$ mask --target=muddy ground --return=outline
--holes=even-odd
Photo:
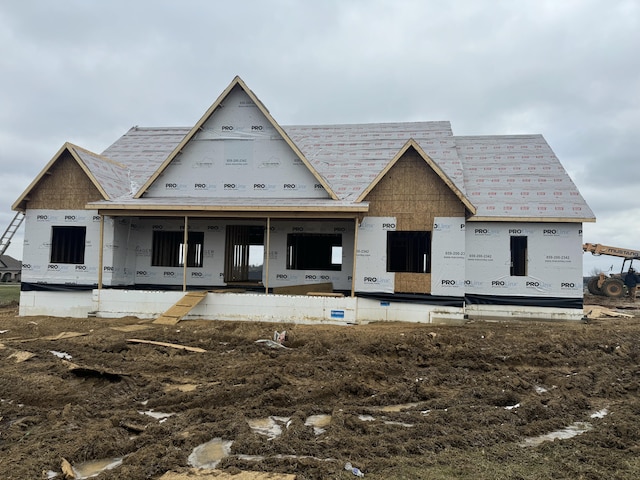
[[[640,312],[624,301],[608,305],[634,317],[611,317],[582,322],[473,322],[455,326],[395,323],[351,326],[317,326],[186,320],[174,326],[157,325],[134,318],[112,320],[38,317],[18,318],[16,305],[0,309],[0,479],[64,478],[62,459],[79,468],[83,461],[121,458],[121,465],[101,473],[98,479],[158,479],[170,471],[178,478],[198,478],[187,460],[195,447],[216,438],[234,443],[209,478],[250,478],[248,471],[277,473],[269,478],[327,479],[357,478],[343,468],[348,461],[371,479],[467,478],[472,479],[640,479]],[[535,437],[568,428],[579,436],[536,443]],[[274,438],[249,427],[271,419],[282,431]],[[283,349],[255,341],[273,338],[275,330],[288,332]],[[151,340],[204,349],[203,353],[127,340]],[[309,425],[314,415],[326,415],[324,425]],[[157,419],[149,413],[174,415]],[[599,303],[592,296],[585,303]]]

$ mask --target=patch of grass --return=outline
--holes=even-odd
[[[19,302],[20,292],[20,284],[15,284],[0,284],[0,305],[7,305]]]

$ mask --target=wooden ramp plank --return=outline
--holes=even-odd
[[[153,324],[175,325],[207,296],[208,291],[195,291],[186,293],[182,298],[166,311],[152,322]]]

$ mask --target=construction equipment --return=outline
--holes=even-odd
[[[24,219],[24,214],[18,211],[7,228],[0,239],[0,256],[4,255],[11,242],[11,240],[23,221]]]
[[[587,285],[588,290],[591,294],[617,298],[623,296],[625,292],[624,277],[633,264],[633,260],[640,260],[640,251],[597,244],[585,243],[583,246],[583,251],[592,253],[594,255],[605,255],[623,258],[622,266],[619,274],[611,274],[601,273],[589,279]]]

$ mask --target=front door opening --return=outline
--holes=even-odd
[[[527,262],[527,256],[528,244],[526,236],[511,236],[510,244],[511,256],[511,261],[510,276],[527,276]]]
[[[225,263],[224,278],[225,283],[253,283],[257,284],[262,282],[262,275],[264,260],[264,226],[236,225],[228,225],[226,229]]]

